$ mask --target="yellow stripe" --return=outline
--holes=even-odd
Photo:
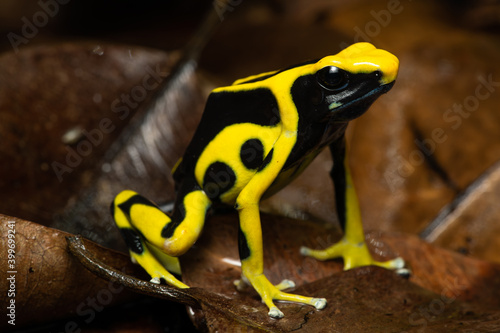
[[[276,69],[275,71],[271,71],[255,75],[249,76],[245,78],[239,79],[235,81],[234,81],[232,85],[239,85],[244,83],[248,81],[250,81],[261,78],[266,76],[271,75],[278,72]]]
[[[176,171],[178,167],[181,164],[182,160],[182,156],[175,164],[171,171],[171,174],[174,174]]]

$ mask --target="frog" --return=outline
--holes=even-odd
[[[369,43],[356,43],[335,54],[279,70],[271,71],[237,80],[231,85],[214,89],[209,95],[199,124],[183,155],[172,170],[176,193],[171,213],[165,213],[150,200],[131,190],[124,190],[117,195],[111,205],[111,214],[125,241],[133,261],[141,265],[151,277],[151,282],[158,283],[163,279],[168,285],[179,288],[190,288],[179,279],[181,272],[179,257],[192,247],[199,237],[211,207],[223,205],[235,208],[238,218],[238,249],[241,265],[241,279],[235,282],[236,288],[253,287],[267,307],[269,317],[279,319],[285,315],[273,302],[282,301],[311,305],[319,311],[327,306],[326,298],[297,295],[284,291],[295,286],[291,280],[285,280],[275,285],[271,283],[264,273],[264,258],[259,203],[264,199],[276,193],[291,182],[328,146],[334,162],[330,174],[333,181],[338,220],[343,231],[341,240],[325,249],[300,248],[301,254],[321,260],[343,258],[345,270],[361,266],[374,265],[396,270],[404,267],[404,259],[398,258],[381,262],[374,260],[366,244],[358,201],[349,166],[345,133],[348,123],[364,114],[374,101],[393,87],[398,73],[399,61],[396,56]]]

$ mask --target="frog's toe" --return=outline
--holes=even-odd
[[[234,280],[233,283],[237,290],[241,292],[242,292],[248,289],[251,285],[247,278],[242,274],[241,277],[241,279]]]
[[[150,283],[159,284],[161,283],[161,281],[159,277],[155,277],[151,279],[150,282]]]
[[[234,280],[233,283],[237,290],[241,292],[246,290],[248,288],[248,284],[243,281],[242,279],[237,279],[239,280]]]
[[[374,261],[374,263],[377,267],[378,266],[388,269],[398,270],[404,268],[405,264],[405,262],[403,258],[399,257],[396,258],[388,261],[382,262]]]
[[[294,282],[294,281],[288,279],[284,279],[278,284],[274,286],[279,290],[283,290],[291,288],[293,288],[297,285]]]
[[[325,308],[327,304],[327,300],[324,298],[313,298],[312,301],[313,304],[312,304],[317,310],[321,310]]]
[[[405,266],[406,264],[403,258],[399,257],[396,258],[388,261],[382,262],[374,261],[374,265],[385,268],[390,270],[394,270],[397,274],[405,278],[409,278],[411,275],[411,271],[407,268]]]
[[[300,250],[300,254],[304,256],[311,256],[311,252],[313,251],[312,249],[304,246],[301,246],[299,252]]]
[[[397,257],[397,258],[387,261],[383,262],[373,261],[373,264],[377,266],[385,268],[391,270],[393,270],[399,275],[406,278],[410,277],[411,273],[409,269],[405,268],[405,261],[401,257]]]
[[[272,318],[276,319],[280,319],[284,317],[284,316],[283,312],[279,310],[276,306],[272,306],[274,307],[271,307],[268,313],[268,315]]]

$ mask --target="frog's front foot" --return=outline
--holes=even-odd
[[[242,290],[248,284],[252,285],[254,289],[258,292],[262,299],[262,301],[269,309],[268,315],[273,318],[278,319],[283,318],[284,316],[283,312],[276,307],[272,300],[301,303],[313,306],[317,309],[320,310],[325,308],[327,303],[326,298],[315,298],[286,293],[281,290],[285,289],[295,287],[295,283],[290,280],[284,280],[277,285],[274,285],[262,274],[247,279],[244,275],[241,280],[234,281],[238,290]]]
[[[305,247],[301,247],[300,251],[302,255],[309,256],[322,261],[337,258],[343,258],[344,262],[344,270],[348,270],[356,267],[373,265],[383,267],[383,268],[395,270],[399,275],[408,275],[409,271],[404,268],[405,264],[404,260],[400,257],[387,261],[382,261],[384,262],[374,260],[369,251],[365,242],[364,241],[356,243],[351,242],[344,238],[337,243],[323,250],[315,250]]]

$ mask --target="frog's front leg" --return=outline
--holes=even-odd
[[[317,309],[323,309],[326,305],[326,299],[322,298],[315,298],[286,293],[281,290],[290,284],[283,282],[276,286],[271,283],[264,274],[262,234],[259,207],[259,202],[263,194],[269,187],[279,173],[282,168],[287,156],[292,149],[295,139],[291,134],[287,136],[281,136],[276,142],[272,150],[266,158],[271,160],[268,164],[257,172],[242,190],[237,197],[235,206],[238,211],[239,217],[239,250],[242,267],[242,274],[255,289],[269,309],[268,315],[274,318],[281,318],[285,315],[274,305],[273,300],[277,300],[302,303],[314,306]]]
[[[345,138],[343,137],[330,145],[334,163],[331,174],[334,182],[337,210],[340,224],[344,232],[344,237],[337,243],[323,250],[315,250],[304,247],[301,248],[301,254],[313,257],[319,260],[325,260],[337,258],[344,258],[344,270],[362,266],[375,265],[390,269],[402,269],[405,264],[403,258],[398,258],[383,262],[375,261],[371,255],[365,241],[358,200],[349,170],[346,151]]]
[[[286,280],[276,286],[272,284],[263,273],[263,251],[260,218],[258,203],[251,203],[245,204],[240,202],[237,207],[238,209],[240,222],[239,235],[239,250],[242,267],[242,274],[259,294],[269,309],[268,315],[274,318],[281,318],[285,315],[274,305],[273,300],[277,300],[302,303],[314,306],[317,309],[323,309],[326,305],[326,299],[307,297],[283,292],[281,289],[291,285]]]
[[[161,277],[170,285],[180,288],[189,288],[168,271],[180,274],[180,266],[177,257],[187,251],[197,239],[203,227],[206,211],[210,205],[210,201],[202,191],[194,186],[184,183],[179,190],[172,217],[165,214],[151,202],[133,191],[127,190],[117,195],[112,205],[112,215],[124,238],[129,249],[132,260],[140,264],[151,277],[151,282],[160,283]]]

